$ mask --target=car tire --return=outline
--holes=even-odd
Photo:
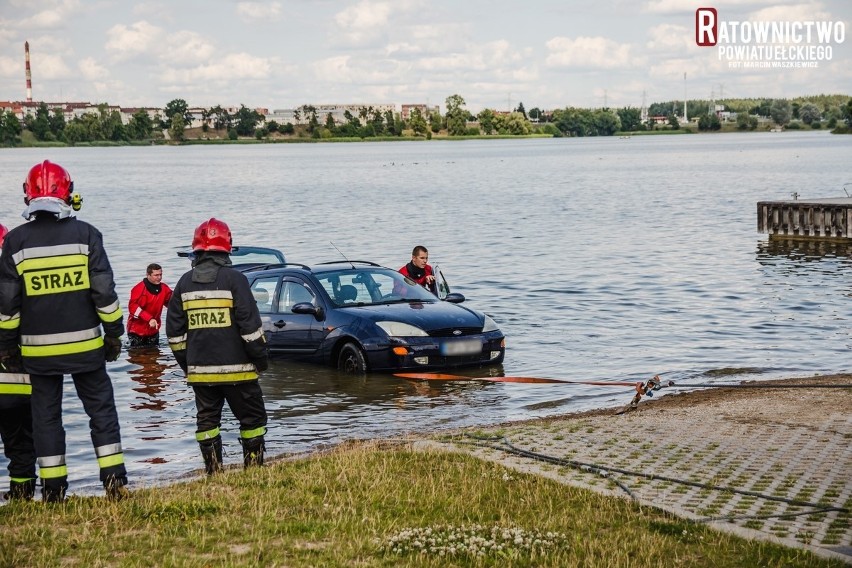
[[[337,360],[337,369],[343,373],[355,375],[360,375],[366,373],[367,368],[366,361],[363,351],[354,342],[347,342],[340,350]]]

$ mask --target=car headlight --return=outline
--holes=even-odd
[[[390,321],[380,321],[375,324],[392,337],[425,337],[429,335],[422,329],[412,325],[400,322]]]
[[[482,332],[484,333],[494,331],[500,331],[495,321],[490,317],[486,315],[484,321],[483,329]]]

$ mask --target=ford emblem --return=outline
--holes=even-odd
[[[460,330],[455,330],[451,333],[453,333],[453,335],[457,336],[462,334],[462,331]]]

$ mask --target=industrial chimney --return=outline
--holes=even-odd
[[[26,102],[32,102],[31,70],[30,65],[30,56],[29,45],[28,40],[25,44],[25,58],[26,80]]]

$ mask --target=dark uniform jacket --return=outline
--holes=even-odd
[[[14,229],[7,234],[0,257],[0,350],[13,349],[20,343],[24,369],[29,373],[46,375],[75,373],[96,370],[105,364],[101,327],[106,335],[118,338],[124,333],[123,317],[115,290],[112,270],[105,251],[101,233],[94,227],[73,217],[61,219],[50,213],[37,213],[35,219]]]
[[[267,362],[266,343],[258,309],[246,278],[243,274],[224,265],[222,261],[228,257],[222,252],[215,263],[211,253],[206,253],[207,257],[197,261],[196,268],[184,274],[174,288],[166,319],[166,334],[177,361],[186,374],[189,383],[195,385],[221,385],[257,380],[258,368],[265,369]]]

